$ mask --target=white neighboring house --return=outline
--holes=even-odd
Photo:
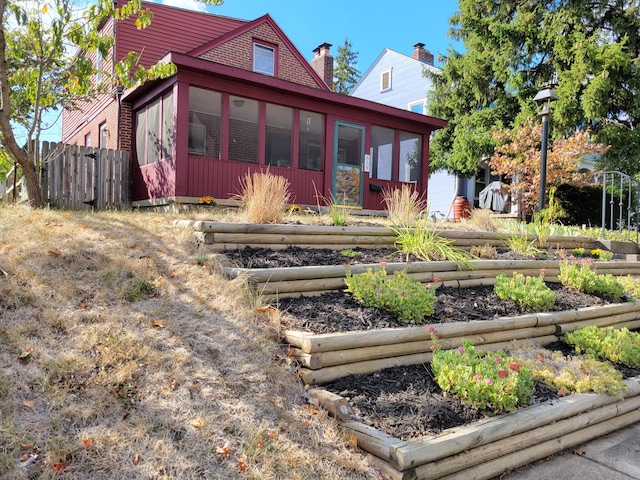
[[[423,43],[416,43],[411,57],[386,48],[366,71],[352,90],[350,95],[356,97],[407,110],[420,114],[427,115],[427,92],[432,89],[432,82],[422,72],[426,69],[438,74],[442,70],[434,66],[434,56],[430,51],[425,49]],[[443,171],[439,171],[430,175],[428,183],[427,199],[430,205],[430,212],[436,219],[440,219],[449,213],[449,219],[453,217],[452,203],[455,197],[456,189],[456,176]],[[468,182],[472,190],[469,195],[470,203],[473,204],[474,193],[472,188],[476,185],[473,180]]]

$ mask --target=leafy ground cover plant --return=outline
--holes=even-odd
[[[392,188],[383,190],[383,201],[387,210],[390,223],[395,226],[408,227],[414,226],[425,213],[428,217],[429,208],[425,196],[404,183],[401,188]]]
[[[555,302],[555,293],[544,283],[544,271],[539,277],[525,276],[515,271],[510,279],[505,274],[499,274],[496,278],[496,283],[494,286],[494,292],[502,299],[510,299],[516,302],[521,307],[523,311],[534,312],[548,311],[552,308]]]
[[[474,257],[467,250],[453,246],[454,242],[441,236],[435,231],[429,228],[426,220],[420,220],[414,228],[408,228],[390,227],[396,235],[395,245],[397,249],[397,253],[401,253],[405,255],[408,263],[411,254],[424,261],[439,260],[443,260],[452,261],[458,264],[464,264],[473,269],[471,261]]]
[[[562,261],[559,266],[560,270],[559,278],[562,284],[568,288],[581,292],[592,294],[616,300],[622,298],[624,294],[624,288],[620,282],[611,274],[596,274],[591,267],[592,263],[591,259],[582,259],[578,262]]]
[[[558,351],[553,351],[543,348],[537,348],[530,345],[510,351],[511,355],[522,365],[531,370],[534,380],[540,381],[556,389],[560,396],[564,396],[574,392],[579,393],[589,392],[606,393],[613,395],[623,392],[626,388],[622,375],[612,364],[583,356],[579,355],[564,355]]]
[[[435,378],[442,390],[451,393],[479,409],[488,409],[497,413],[515,410],[519,406],[528,403],[534,388],[531,371],[523,366],[514,359],[506,355],[504,351],[490,352],[486,354],[479,353],[469,341],[463,341],[461,346],[456,349],[444,350],[437,347],[433,354],[431,365]]]
[[[350,249],[345,249],[340,252],[342,256],[352,258],[357,258],[362,255],[361,253],[353,249],[348,248]]]
[[[418,324],[434,312],[435,294],[432,288],[425,287],[418,281],[408,276],[405,270],[394,272],[393,276],[388,277],[383,265],[380,269],[368,269],[363,273],[352,275],[348,270],[345,282],[348,287],[345,291],[353,294],[354,298],[365,306],[379,308],[393,312],[401,322]]]
[[[595,258],[600,259],[598,260],[608,261],[613,260],[614,256],[613,252],[601,249],[593,249],[590,251],[590,255]]]
[[[235,197],[240,201],[246,213],[248,220],[252,222],[265,224],[281,222],[290,198],[289,183],[287,179],[281,176],[271,174],[267,167],[266,171],[248,173],[240,179],[241,193]]]
[[[578,330],[565,334],[565,341],[574,346],[577,351],[635,368],[640,367],[640,334],[628,330],[627,328],[617,329],[610,327],[601,328],[594,326],[588,326]]]
[[[628,276],[617,277],[617,279],[621,284],[624,288],[625,294],[634,299],[640,298],[640,279],[627,275]]]

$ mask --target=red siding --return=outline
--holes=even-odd
[[[142,51],[141,64],[148,65],[156,61],[169,51],[185,53],[211,40],[227,33],[247,23],[247,21],[166,6],[160,4],[143,2],[144,7],[152,9],[154,15],[150,26],[142,30],[136,29],[134,18],[116,24],[117,52],[117,58],[121,58],[129,51]]]
[[[134,200],[172,197],[176,195],[176,166],[174,160],[164,160],[164,161],[142,166],[135,165],[133,169],[133,198]]]
[[[201,197],[209,195],[218,198],[229,198],[241,192],[240,180],[249,172],[264,171],[264,167],[248,163],[209,159],[200,157],[188,157],[188,180],[187,191],[176,191],[177,196]],[[318,172],[271,166],[269,171],[273,174],[287,178],[291,186],[292,197],[291,202],[300,204],[313,205],[317,203],[313,188],[314,182],[319,192],[328,190],[323,185],[324,172]]]

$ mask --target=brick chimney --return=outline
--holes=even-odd
[[[310,63],[312,67],[321,78],[322,78],[329,88],[333,90],[333,58],[330,52],[330,48],[332,45],[328,43],[323,43],[312,51],[316,54]]]
[[[414,50],[412,56],[412,58],[420,61],[429,65],[434,66],[434,56],[429,50],[425,50],[424,47],[425,45],[422,43],[416,43],[414,46]]]

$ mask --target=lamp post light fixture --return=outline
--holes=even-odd
[[[539,113],[542,117],[541,161],[540,170],[540,178],[539,211],[545,208],[546,198],[546,173],[547,151],[548,127],[550,112],[550,102],[558,100],[559,96],[550,88],[542,88],[536,95],[533,100],[542,105],[542,111]]]

